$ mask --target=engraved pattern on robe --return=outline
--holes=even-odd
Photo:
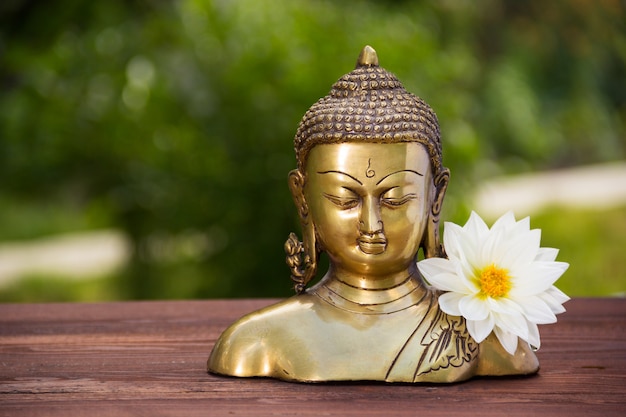
[[[430,304],[427,312],[401,348],[388,371],[385,379],[390,382],[425,382],[458,381],[467,379],[474,375],[478,363],[479,345],[471,337],[468,332],[463,318],[447,315],[439,309],[436,295],[431,294]]]

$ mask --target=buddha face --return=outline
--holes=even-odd
[[[428,221],[435,195],[429,155],[424,146],[417,142],[391,144],[357,143],[327,144],[315,146],[308,154],[305,183],[303,192],[308,210],[308,215],[315,228],[318,241],[329,256],[332,266],[352,273],[368,275],[386,275],[402,271],[414,263]]]

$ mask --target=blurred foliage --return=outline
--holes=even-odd
[[[576,210],[557,207],[551,210],[546,208],[541,214],[531,216],[531,228],[539,228],[542,232],[541,246],[559,248],[558,260],[570,263],[570,267],[558,281],[557,286],[570,296],[601,296],[613,295],[626,296],[626,263],[624,259],[624,248],[626,248],[626,207],[600,211]]]
[[[377,49],[382,66],[397,74],[408,89],[425,99],[437,111],[443,133],[445,162],[454,175],[445,207],[445,219],[462,222],[468,214],[466,196],[476,182],[494,175],[623,159],[626,152],[626,39],[624,5],[619,1],[437,1],[433,2],[371,1],[337,2],[317,0],[210,0],[110,2],[7,0],[0,5],[0,176],[3,180],[0,201],[0,239],[19,239],[68,230],[113,227],[126,231],[135,248],[132,265],[113,278],[116,296],[135,299],[247,296],[284,296],[291,292],[282,246],[289,232],[299,228],[286,183],[286,175],[295,165],[291,143],[300,117],[313,102],[327,93],[335,79],[352,69],[358,53],[366,43]]]
[[[68,279],[64,277],[46,275],[44,276],[26,276],[6,287],[0,293],[0,302],[93,302],[116,301],[120,299],[120,294],[119,289],[115,283],[115,279],[111,277],[101,277],[97,279],[81,280],[76,281]]]

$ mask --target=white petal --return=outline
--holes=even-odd
[[[526,217],[513,224],[506,227],[507,232],[507,236],[522,235],[531,231],[530,226],[530,217]]]
[[[467,222],[463,227],[464,237],[468,244],[473,250],[479,247],[481,242],[489,232],[489,228],[481,218],[476,213],[472,211],[469,218]],[[476,255],[474,250],[467,255],[473,258]]]
[[[441,294],[438,299],[439,305],[442,311],[450,315],[457,316],[461,316],[461,313],[459,309],[459,301],[465,295],[461,294],[452,292]]]
[[[534,262],[522,270],[519,275],[515,272],[513,277],[516,285],[511,290],[511,295],[518,296],[525,296],[534,295],[546,291],[565,271],[569,265],[563,262]]]
[[[569,297],[562,292],[554,286],[553,286],[544,292],[537,295],[541,300],[545,302],[554,314],[559,314],[565,312],[565,308],[561,304],[569,300]]]
[[[430,277],[426,277],[427,281],[434,287],[440,290],[445,291],[452,291],[457,293],[466,294],[472,293],[467,287],[464,282],[460,277],[455,274],[447,273],[441,273]]]
[[[481,243],[480,250],[477,254],[477,258],[476,260],[477,266],[484,267],[493,263],[498,264],[498,260],[500,259],[501,241],[503,234],[503,229],[492,229]]]
[[[483,219],[476,213],[472,211],[468,220],[464,227],[467,231],[478,237],[481,237],[487,233],[489,229]]]
[[[545,293],[538,294],[537,297],[538,297],[548,305],[553,314],[560,314],[566,311],[564,307],[548,293],[544,292]]]
[[[489,315],[489,311],[485,302],[481,300],[477,297],[470,295],[471,296],[466,296],[460,299],[459,303],[459,307],[462,316],[469,320],[477,321],[478,320],[484,320]]]
[[[549,261],[547,262],[555,261],[557,256],[559,252],[559,250],[554,248],[550,248],[544,247],[546,248],[540,248],[535,259],[535,261]]]
[[[462,231],[461,227],[453,223],[447,222],[445,223],[443,240],[445,249],[448,256],[451,260],[458,260],[461,255],[462,249],[461,251],[460,235]]]
[[[489,309],[494,312],[506,314],[515,314],[520,315],[523,313],[523,309],[517,303],[512,300],[508,298],[503,297],[495,299],[490,297],[487,300],[489,305]]]
[[[570,297],[569,297],[555,286],[551,286],[545,293],[553,297],[557,302],[562,304],[570,300]]]
[[[524,317],[520,314],[512,314],[494,313],[495,322],[497,326],[501,328],[520,337],[525,340],[529,339],[528,338],[528,326],[526,321]]]
[[[443,258],[434,257],[419,261],[417,265],[421,273],[425,276],[433,276],[439,273],[454,273],[455,269],[455,263],[447,259]]]
[[[493,317],[489,316],[485,319],[476,321],[472,320],[467,320],[466,324],[468,331],[474,340],[479,343],[483,341],[494,329],[494,322]]]
[[[471,265],[476,258],[476,254],[479,248],[478,241],[475,236],[468,233],[463,229],[459,228],[452,228],[448,236],[448,239],[452,239],[452,244],[456,251],[450,256],[450,260],[455,260],[467,265]],[[448,240],[444,240],[446,251],[448,247]],[[445,236],[445,229],[444,234]]]
[[[474,277],[474,268],[464,263],[458,262],[456,266],[456,275],[462,280],[464,285],[469,289],[470,293],[477,294],[480,290],[479,286]]]
[[[537,325],[534,323],[529,322],[528,324],[529,336],[527,340],[528,343],[533,347],[537,349],[539,349],[541,344],[540,339],[540,337]]]
[[[520,268],[531,263],[535,260],[539,250],[540,238],[540,230],[533,230],[521,235],[519,235],[514,238],[507,238],[508,242],[503,244],[501,257],[502,267],[509,269],[515,269]]]
[[[514,215],[512,211],[508,211],[494,222],[491,229],[497,229],[501,228],[504,229],[516,223]]]
[[[509,354],[514,355],[517,348],[518,336],[514,334],[500,328],[497,325],[494,329],[494,333],[504,348]]]
[[[553,323],[557,321],[556,317],[549,306],[541,299],[535,296],[516,299],[516,301],[524,310],[524,314],[527,320],[533,323],[540,324],[544,324]]]

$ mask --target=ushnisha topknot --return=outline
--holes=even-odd
[[[316,145],[349,142],[384,143],[417,142],[425,145],[429,153],[433,172],[436,176],[443,168],[441,150],[440,132],[436,114],[422,99],[408,92],[394,75],[379,66],[376,52],[371,46],[365,46],[360,55],[355,69],[342,77],[333,85],[329,94],[316,102],[303,116],[294,139],[294,146],[300,171],[304,171],[308,152]]]

